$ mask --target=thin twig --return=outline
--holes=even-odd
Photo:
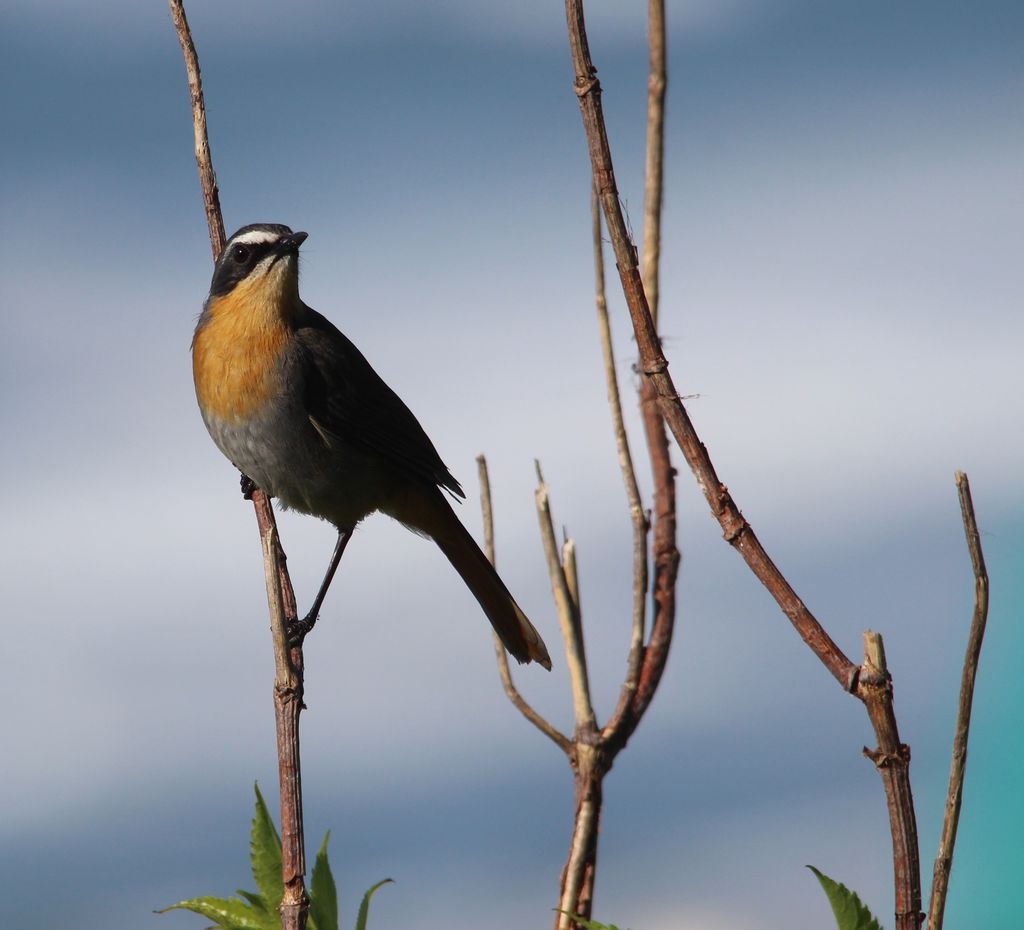
[[[740,553],[756,576],[762,581],[807,644],[846,690],[855,689],[858,668],[830,638],[770,559],[724,485],[720,482],[707,452],[696,433],[674,385],[650,313],[633,246],[620,205],[600,99],[600,86],[587,44],[582,0],[566,0],[567,21],[575,78],[574,86],[581,110],[594,175],[627,304],[637,340],[642,375],[651,381],[662,413],[727,539]]]
[[[676,471],[671,462],[668,439],[663,420],[651,383],[645,379],[641,384],[641,408],[654,484],[654,518],[653,551],[654,577],[653,585],[654,621],[644,653],[639,675],[628,718],[631,722],[627,728],[617,732],[617,738],[627,737],[643,715],[653,697],[665,668],[674,630],[677,580],[680,558],[677,546]]]
[[[567,754],[571,753],[571,741],[532,707],[525,699],[514,684],[506,650],[495,632],[494,641],[496,658],[503,688],[508,698],[523,716]],[[481,501],[484,529],[485,553],[492,566],[496,564],[492,502],[489,478],[485,456],[481,454],[477,457],[478,473],[481,492]]]
[[[882,683],[874,679],[868,664],[861,670],[838,647],[772,561],[716,473],[709,454],[696,433],[669,372],[638,269],[637,256],[621,209],[601,103],[601,89],[588,47],[582,0],[565,0],[570,50],[575,73],[574,88],[580,107],[592,169],[638,345],[641,372],[651,386],[661,412],[724,533],[725,539],[739,552],[758,579],[764,584],[804,641],[845,690],[856,694],[865,704],[880,743],[876,761],[885,786],[893,841],[898,930],[920,927],[920,875],[916,827],[909,778],[909,751],[899,743],[891,708],[891,692],[887,703],[883,691],[892,689],[886,674]],[[656,681],[661,669],[651,665]],[[645,683],[641,674],[640,691]]]
[[[664,116],[664,105],[667,82],[665,18],[664,0],[648,0],[648,35],[649,57],[648,98],[646,146],[643,248],[643,281],[654,327],[658,330],[659,316],[659,270],[663,192]]]
[[[603,732],[606,748],[613,754],[621,748],[635,729],[652,699],[665,668],[674,629],[675,611],[675,593],[680,556],[676,544],[676,473],[671,463],[665,426],[652,383],[645,377],[639,387],[640,405],[654,487],[654,598],[652,630],[648,643],[631,656],[627,676],[620,693],[620,699]],[[649,97],[647,115],[647,152],[645,173],[644,256],[644,289],[655,307],[658,292],[662,197],[662,154],[664,134],[664,101],[666,86],[665,50],[666,46],[664,4],[659,0],[651,0],[648,7],[649,71]],[[647,584],[646,531],[644,537],[644,588]],[[600,215],[595,183],[592,210]],[[634,526],[634,546],[638,544],[638,527]]]
[[[193,120],[195,151],[214,261],[218,259],[226,241],[226,237],[219,199],[219,193],[210,153],[200,67],[183,6],[183,0],[169,0],[171,14],[183,54],[190,92]]]
[[[297,617],[295,597],[270,500],[262,489],[256,488],[251,495],[261,540],[275,657],[274,701],[278,757],[281,815],[283,897],[279,908],[283,930],[305,930],[309,901],[304,882],[305,866],[299,742],[299,718],[303,705],[303,680],[304,660],[301,646],[288,647],[285,621]],[[218,259],[226,241],[217,185],[209,146],[200,68],[182,0],[169,0],[170,11],[183,54],[191,98],[196,158],[214,262]]]
[[[576,789],[575,825],[569,856],[562,874],[560,908],[555,930],[583,926],[569,917],[570,913],[589,919],[593,900],[603,779],[647,709],[664,671],[674,628],[675,592],[679,561],[676,536],[675,471],[671,464],[666,432],[654,388],[648,379],[643,380],[638,394],[654,482],[654,591],[653,620],[649,642],[645,646],[646,606],[649,567],[647,549],[650,519],[643,509],[622,416],[606,301],[601,215],[602,178],[594,170],[591,209],[597,309],[612,420],[631,513],[634,547],[632,635],[626,674],[615,710],[596,738],[577,728],[572,757]],[[649,8],[649,38],[651,49],[651,86],[658,100],[648,108],[648,169],[645,176],[645,239],[649,244],[649,281],[657,291],[660,226],[665,74],[665,28],[663,4],[653,0]],[[574,569],[574,550],[567,540],[562,562],[571,580]]]
[[[640,403],[654,485],[654,620],[631,709],[634,728],[646,710],[661,679],[674,631],[676,586],[680,557],[677,547],[676,471],[672,465],[664,420],[659,409],[653,384],[645,377],[640,385]],[[663,198],[664,104],[667,87],[665,0],[648,0],[649,69],[644,208],[644,289],[651,309],[653,326],[657,331],[660,285],[661,221]]]
[[[958,470],[956,480],[967,543],[975,579],[975,603],[963,667],[949,783],[942,833],[934,868],[929,910],[929,930],[942,930],[945,906],[962,799],[975,682],[987,620],[989,600],[989,583],[967,475]]]
[[[582,612],[581,601],[581,593],[578,572],[575,541],[570,537],[566,537],[563,543],[561,551],[561,564],[566,577],[567,585],[577,619],[581,623]]]
[[[622,700],[631,700],[638,682],[645,634],[647,593],[649,577],[649,566],[647,553],[649,524],[642,502],[624,421],[616,368],[606,296],[601,213],[595,186],[591,198],[592,229],[595,275],[595,295],[599,334],[602,352],[609,405],[619,461],[629,506],[633,537],[633,596],[632,627],[625,682],[622,687]]]
[[[538,487],[535,493],[536,505],[545,555],[547,561],[552,589],[564,641],[572,691],[577,734],[582,733],[593,734],[596,730],[596,720],[591,701],[586,660],[579,615],[576,609],[560,559],[551,513],[548,489],[537,461],[536,466]]]

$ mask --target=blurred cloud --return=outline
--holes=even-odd
[[[250,9],[267,15],[240,14],[239,7],[229,4],[199,5],[186,11],[197,37],[199,25],[222,41],[278,48],[296,43],[321,45],[327,32],[348,42],[412,37],[425,34],[459,43],[491,42],[553,45],[565,41],[558,29],[564,28],[563,6],[535,0],[485,7],[467,0],[438,0],[427,9],[410,1],[387,4],[330,3],[323,0],[298,0],[289,7],[286,15],[270,4],[256,4]],[[127,0],[112,0],[91,11],[69,0],[11,0],[8,13],[14,21],[30,28],[75,31],[86,29],[113,45],[119,43],[128,29],[153,35],[151,11]],[[692,35],[715,36],[734,29],[750,29],[767,16],[778,15],[780,5],[758,0],[687,0],[671,4],[672,27]],[[612,39],[643,34],[643,21],[624,5],[610,0],[592,0],[586,7],[591,34]]]
[[[885,631],[905,738],[912,743],[925,859],[934,847],[971,589],[951,471],[970,471],[993,575],[992,656],[1020,656],[1012,635],[1024,508],[1021,375],[1019,39],[1005,5],[833,8],[736,2],[675,6],[662,304],[672,370],[721,473],[777,561],[852,657],[867,625]],[[4,925],[191,926],[184,914],[149,920],[152,907],[242,885],[251,780],[274,784],[265,603],[253,519],[194,410],[187,348],[210,275],[178,49],[161,5],[9,4],[0,68],[14,95],[4,142],[0,368],[7,526],[0,561],[19,669],[0,683],[8,719],[0,805],[0,859],[21,892],[0,909]],[[198,5],[190,13],[203,56],[214,151],[229,226],[264,218],[307,228],[302,294],[348,333],[418,414],[467,491],[475,485],[474,455],[487,452],[495,492],[500,570],[550,642],[558,641],[532,510],[533,458],[542,459],[558,522],[578,538],[596,703],[607,714],[623,671],[629,591],[628,521],[607,418],[593,318],[585,154],[556,10],[536,3],[488,10],[453,1],[437,7]],[[641,930],[812,926],[828,921],[825,901],[802,865],[810,860],[854,887],[884,915],[891,895],[881,788],[858,750],[871,737],[858,704],[838,693],[731,551],[685,471],[679,476],[683,564],[678,639],[661,694],[609,781],[596,916]],[[304,739],[310,836],[330,827],[348,899],[388,873],[400,880],[380,902],[381,925],[477,926],[482,907],[517,926],[548,920],[569,827],[571,784],[564,762],[508,708],[491,665],[490,630],[434,547],[379,518],[359,530],[310,648]],[[1019,835],[1019,807],[1000,806],[1024,757],[1000,735],[1021,695],[1015,664],[983,665],[978,725],[964,825],[972,890],[990,879],[977,864]],[[591,10],[622,195],[637,228],[642,167],[643,23],[636,10],[596,3]],[[332,545],[331,527],[285,514],[281,523],[301,601],[315,589]],[[540,708],[568,728],[565,675],[523,670],[519,680]],[[610,279],[621,385],[631,396],[633,341]],[[1013,915],[973,912],[976,924],[1009,930]],[[980,906],[954,874],[953,897]],[[97,889],[118,873],[117,903]],[[477,506],[461,511],[478,534]]]

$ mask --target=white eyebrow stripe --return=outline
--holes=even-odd
[[[278,234],[263,230],[251,230],[238,236],[232,240],[230,244],[247,244],[251,245],[262,244],[275,243],[281,238]]]

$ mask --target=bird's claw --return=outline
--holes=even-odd
[[[240,480],[240,484],[242,495],[245,500],[252,500],[253,493],[259,488],[253,480],[243,473]]]

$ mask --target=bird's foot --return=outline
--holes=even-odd
[[[286,632],[289,648],[296,648],[301,647],[305,638],[314,627],[318,618],[317,616],[311,614],[300,620],[296,618],[289,618],[286,622]]]
[[[245,500],[252,500],[253,493],[259,488],[253,480],[243,473],[240,480],[240,484],[242,495]]]

